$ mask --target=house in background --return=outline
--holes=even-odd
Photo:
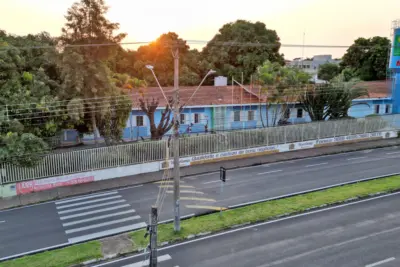
[[[180,87],[180,103],[185,105],[179,117],[179,134],[203,134],[213,131],[226,131],[277,126],[280,118],[284,116],[287,121],[291,124],[310,122],[310,117],[301,104],[295,101],[286,103],[284,109],[282,104],[274,104],[266,105],[267,100],[258,88],[249,86],[222,86],[203,86],[194,94],[196,87]],[[355,99],[349,111],[349,116],[359,118],[374,114],[384,115],[393,113],[391,89],[391,81],[379,81],[375,82],[362,82],[360,85],[368,89],[369,97]],[[132,98],[133,107],[123,132],[123,141],[134,141],[151,138],[149,117],[139,108],[138,100],[141,96],[134,94]],[[160,89],[155,87],[147,88],[146,97],[150,102],[153,98],[159,100],[159,105],[154,115],[154,120],[157,126],[161,118],[162,111],[166,108],[166,101]],[[77,142],[78,133],[73,130],[66,130],[62,142],[66,144],[73,144]],[[94,135],[85,135],[83,141],[86,145],[94,142]],[[173,87],[165,87],[164,91],[167,98],[172,97]],[[172,132],[172,128],[166,135],[167,138]],[[282,110],[286,110],[285,114],[280,115]],[[172,120],[172,111],[170,115]]]

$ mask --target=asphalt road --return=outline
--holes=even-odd
[[[167,189],[160,216],[160,221],[171,219],[173,214],[172,193],[171,184],[152,183],[94,194],[77,197],[4,211],[0,211],[0,260],[12,256],[46,248],[79,242],[132,230],[144,227],[147,222],[151,205],[155,203],[161,186]],[[227,171],[228,180],[221,191],[218,172],[204,175],[188,177],[183,180],[181,186],[181,216],[202,213],[206,211],[235,206],[239,204],[263,199],[370,177],[400,172],[399,160],[400,156],[400,148],[396,147],[370,150],[263,165]]]
[[[394,267],[400,266],[400,193],[366,201],[354,203],[293,217],[233,230],[216,235],[160,249],[158,253],[159,267],[219,267],[223,266],[238,267],[294,267],[339,267]],[[144,266],[144,254],[95,266],[100,267],[135,267]]]

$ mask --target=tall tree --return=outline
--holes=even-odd
[[[332,80],[330,83],[321,85],[316,85],[306,91],[305,94],[300,95],[300,101],[303,105],[304,108],[308,113],[312,121],[319,121],[319,120],[348,118],[348,110],[354,105],[353,100],[363,96],[368,96],[368,92],[365,88],[358,86],[359,80],[353,79],[346,83],[342,74]],[[368,105],[368,103],[361,102],[356,105]]]
[[[114,34],[119,28],[119,23],[113,23],[106,19],[105,15],[108,9],[103,0],[81,0],[80,2],[74,3],[65,16],[67,21],[60,37],[61,44],[64,49],[60,66],[62,70],[63,86],[62,97],[70,101],[69,110],[77,125],[85,124],[87,129],[94,133],[96,144],[98,140],[98,131],[105,136],[106,142],[122,138],[115,135],[119,130],[109,128],[115,127],[119,128],[124,127],[123,121],[128,118],[131,107],[129,98],[113,84],[109,61],[111,57],[115,56],[119,48],[118,44],[127,34]]]
[[[221,75],[234,76],[238,81],[243,73],[244,82],[248,82],[251,74],[255,72],[258,66],[262,65],[267,60],[273,62],[277,62],[283,66],[284,60],[283,55],[278,52],[281,46],[280,39],[274,30],[267,29],[265,24],[261,22],[254,23],[243,20],[237,20],[237,22],[225,24],[207,45],[203,51],[203,55],[208,61],[214,65]]]
[[[265,95],[266,103],[266,117],[267,121],[266,126],[276,126],[276,123],[283,123],[287,121],[288,117],[286,116],[290,103],[297,101],[299,95],[303,88],[310,80],[310,75],[303,71],[297,68],[291,68],[283,66],[276,62],[266,61],[258,70],[256,74],[258,80],[262,86],[261,93]],[[272,122],[269,121],[269,113],[273,106],[275,107],[272,112]]]
[[[342,68],[351,68],[356,76],[363,80],[369,81],[370,80],[382,80],[386,78],[388,62],[388,59],[390,48],[391,41],[388,38],[376,36],[372,38],[359,38],[355,40],[354,44],[350,46],[345,55],[343,56],[341,64]]]
[[[327,63],[319,66],[318,73],[318,79],[329,81],[335,77],[340,73],[340,68],[338,64],[331,63]]]
[[[20,49],[12,45],[25,46],[43,46],[54,45],[54,41],[48,34],[44,33],[38,35],[18,36],[11,36],[2,31],[0,35],[0,160],[7,161],[18,165],[30,167],[35,165],[41,158],[42,154],[51,148],[47,142],[59,132],[65,118],[64,107],[56,96],[59,86],[58,73],[53,62],[55,49]]]

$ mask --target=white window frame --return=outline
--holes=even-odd
[[[374,114],[380,114],[380,104],[378,104],[374,106]]]
[[[194,113],[193,116],[193,123],[196,124],[200,124],[201,122],[201,114],[199,113]],[[197,117],[197,123],[196,120],[196,115]]]
[[[145,126],[145,119],[143,115],[138,115],[136,116],[135,117],[135,126],[140,127]],[[140,117],[142,121],[141,120],[141,125],[138,124],[138,120]]]
[[[241,120],[241,111],[233,111],[233,122],[240,122]],[[237,120],[237,116],[239,119],[240,120]]]
[[[304,110],[301,108],[297,108],[296,111],[296,118],[304,118]],[[299,112],[301,109],[301,116],[299,116]]]
[[[182,126],[183,125],[187,123],[187,117],[185,113],[180,113],[179,118],[179,122]],[[183,120],[182,118],[183,115]]]
[[[390,114],[391,112],[391,104],[386,104],[385,107],[385,114]]]
[[[247,115],[247,120],[250,121],[255,121],[255,111],[253,110],[248,110]]]

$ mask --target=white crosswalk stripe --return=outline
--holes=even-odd
[[[56,208],[70,244],[116,234],[123,232],[130,231],[146,227],[146,224],[139,215],[135,214],[136,212],[117,191],[73,198],[56,202]]]
[[[149,260],[145,260],[131,264],[123,266],[124,267],[140,267],[149,266]],[[170,260],[172,259],[170,255],[168,254],[164,254],[166,255],[159,256],[157,259],[157,261],[158,263]]]

